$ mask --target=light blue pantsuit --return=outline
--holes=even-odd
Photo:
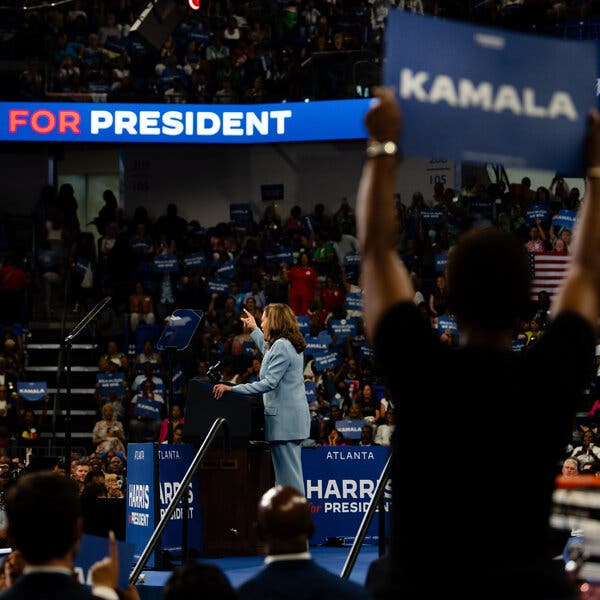
[[[301,449],[300,442],[310,435],[310,414],[306,397],[303,372],[304,364],[303,352],[298,353],[287,338],[279,338],[268,348],[261,330],[257,328],[251,332],[252,339],[263,354],[259,381],[233,386],[232,390],[239,393],[254,394],[262,394],[264,407],[265,423],[265,440],[270,443],[276,485],[290,485],[303,493],[305,489],[301,460]]]
[[[270,447],[275,476],[275,485],[288,485],[305,494],[305,485],[303,475],[301,460],[301,440],[295,440],[291,441],[274,441],[270,442]]]

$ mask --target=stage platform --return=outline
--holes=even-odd
[[[201,558],[202,561],[218,565],[225,573],[233,586],[238,586],[256,573],[262,567],[264,556],[229,557]],[[310,548],[310,552],[317,563],[337,575],[341,573],[350,551],[350,546],[336,547],[319,546]],[[161,590],[172,571],[143,570],[146,582],[136,585],[142,600],[159,600],[161,596]],[[351,573],[349,579],[364,585],[365,579],[369,564],[378,557],[378,547],[374,545],[363,545]]]

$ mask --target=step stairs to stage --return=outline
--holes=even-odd
[[[66,351],[61,351],[61,331],[59,323],[31,323],[26,335],[25,344],[27,359],[25,374],[25,381],[43,381],[47,383],[49,398],[46,422],[41,437],[57,446],[65,446],[65,431],[67,407],[70,399],[71,429],[71,447],[83,447],[91,452],[92,446],[91,433],[98,416],[94,395],[99,355],[98,346],[89,332],[84,330],[71,345],[70,356],[70,394],[67,393]],[[61,360],[66,364],[59,370]],[[71,331],[67,325],[66,332]]]

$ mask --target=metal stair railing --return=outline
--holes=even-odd
[[[174,511],[184,495],[188,493],[188,487],[193,477],[220,428],[224,426],[225,442],[226,447],[229,447],[229,425],[227,419],[222,417],[215,420],[183,478],[177,491],[165,511],[152,535],[146,545],[129,577],[129,584],[135,584],[140,574],[160,539],[162,534]]]
[[[389,478],[391,466],[391,452],[382,471],[380,479],[364,515],[347,558],[340,573],[340,577],[344,579],[348,579],[355,564],[362,545],[366,536],[367,531],[371,523],[377,507],[382,502],[384,490]]]

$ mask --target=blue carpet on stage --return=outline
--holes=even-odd
[[[225,573],[232,584],[235,588],[252,576],[262,567],[264,556],[243,556],[238,557],[203,558],[200,560],[218,565]],[[341,573],[350,551],[350,546],[342,547],[311,547],[310,551],[313,557],[321,566],[338,575]],[[144,570],[143,574],[146,582],[136,585],[142,600],[157,600],[161,598],[161,590],[170,575],[171,571]],[[378,557],[378,547],[374,545],[363,545],[348,579],[364,584],[369,564]]]

